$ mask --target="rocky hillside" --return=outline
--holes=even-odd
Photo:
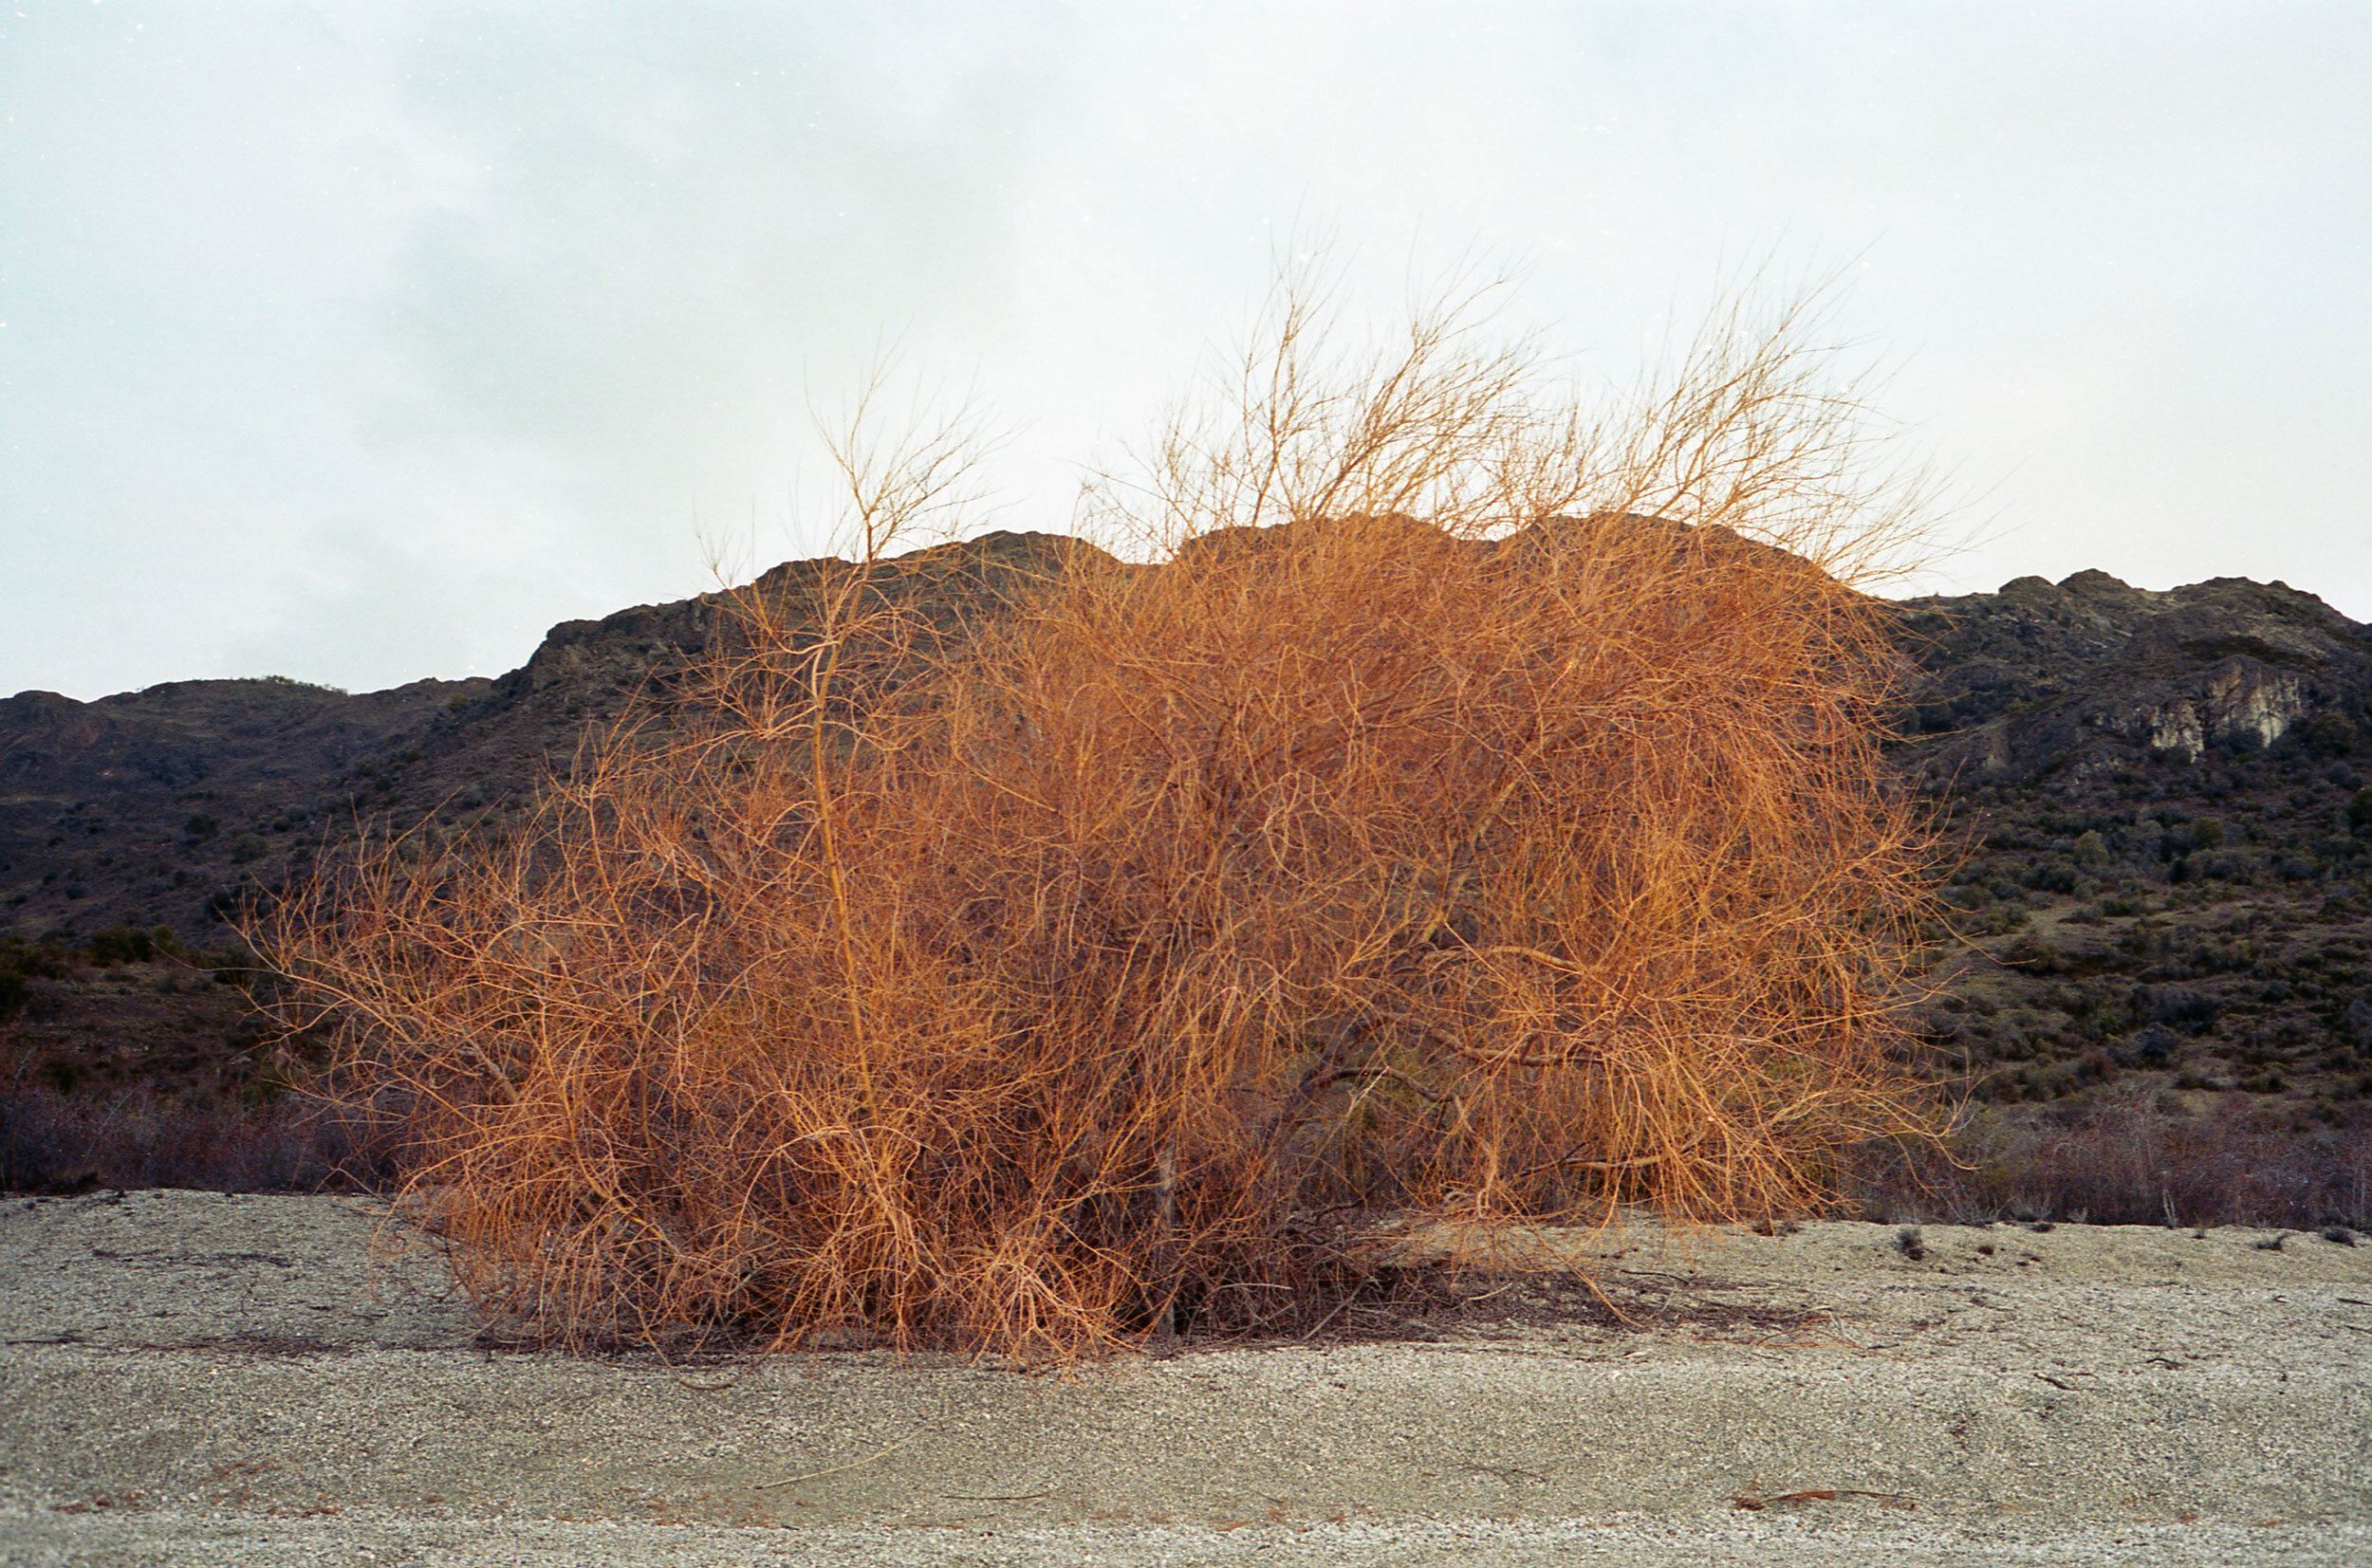
[[[321,827],[318,810],[335,782],[409,747],[451,708],[468,705],[489,683],[427,681],[360,696],[290,681],[179,681],[86,703],[38,691],[0,700],[0,929],[24,937],[73,938],[114,925],[170,926],[186,938],[198,936],[220,911],[214,897],[262,862],[283,858],[287,836]]]
[[[494,680],[424,681],[362,696],[287,680],[178,682],[85,703],[36,691],[0,701],[0,938],[71,948],[113,928],[161,929],[188,948],[218,947],[230,937],[223,919],[241,900],[306,870],[326,846],[348,844],[359,831],[451,833],[517,813],[549,777],[568,773],[584,743],[635,710],[664,717],[680,700],[687,669],[732,621],[722,593],[555,625],[526,664]],[[943,628],[1007,600],[1016,580],[1048,566],[1073,544],[1051,536],[998,533],[910,558],[898,591],[929,603]],[[844,566],[821,561],[785,563],[760,578],[751,591],[795,625],[810,620],[814,598]]]
[[[2155,593],[2088,571],[2056,583],[2023,578],[1993,593],[1900,603],[1900,640],[1917,666],[1895,749],[1909,783],[1931,802],[1957,859],[1935,937],[1939,992],[1922,1010],[1937,1051],[1983,1101],[2074,1113],[2110,1092],[2149,1098],[2168,1114],[2243,1110],[2302,1133],[2361,1121],[2372,1108],[2372,629],[2284,584],[2222,580]],[[512,820],[547,777],[569,770],[586,735],[636,710],[666,723],[695,659],[734,625],[720,595],[557,625],[526,665],[494,681],[426,682],[361,696],[282,681],[175,683],[86,704],[38,692],[0,701],[0,1050],[18,1077],[102,1085],[156,1079],[170,1062],[213,1061],[216,1084],[242,1078],[256,1042],[237,1005],[204,977],[238,969],[225,913],[366,831],[452,836]],[[999,534],[916,557],[899,592],[920,596],[951,636],[1074,544],[1049,536]],[[776,567],[754,591],[796,624],[844,567],[813,561]]]
[[[2213,753],[2248,757],[2299,739],[2338,755],[2354,751],[2364,693],[2372,691],[2372,632],[2287,584],[2221,579],[2163,592],[2136,589],[2100,571],[2085,571],[2054,585],[2035,576],[2014,580],[1995,594],[1911,600],[1902,605],[1904,639],[1928,677],[1906,722],[1918,772],[1937,788],[2036,784],[2063,792],[2088,775],[2167,762],[2196,767]]]
[[[1902,633],[1923,673],[1897,749],[1907,773],[1937,804],[1963,859],[1945,893],[1957,925],[1946,990],[1928,1012],[1935,1033],[1986,1099],[2060,1102],[2120,1079],[2159,1088],[2195,1113],[2231,1093],[2301,1129],[2361,1120],[2372,1089],[2372,631],[2288,585],[2226,579],[2154,593],[2087,571],[2058,584],[2022,578],[1994,594],[1904,603]]]

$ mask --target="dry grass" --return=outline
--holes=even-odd
[[[2016,1116],[1983,1111],[1944,1149],[1881,1146],[1866,1152],[1848,1193],[1865,1218],[1970,1224],[2007,1220],[2166,1226],[2281,1226],[2307,1230],[2335,1224],[2372,1231],[2372,1124],[2298,1131],[2285,1117],[2233,1098],[2206,1115],[2169,1114],[2144,1093],[2105,1095],[2073,1116]]]
[[[1839,1149],[1923,1126],[1918,1093],[1890,1063],[1908,922],[1923,902],[1927,856],[1872,744],[1895,669],[1871,601],[1846,585],[1917,509],[1871,474],[1852,401],[1829,392],[1801,314],[1756,335],[1727,320],[1656,394],[1602,416],[1554,397],[1526,352],[1489,346],[1464,306],[1419,315],[1401,347],[1365,360],[1338,353],[1293,289],[1215,415],[1180,415],[1135,480],[1101,485],[1091,521],[1146,564],[1088,548],[890,551],[961,489],[963,442],[843,443],[858,560],[737,603],[740,635],[713,655],[701,701],[600,745],[523,837],[439,865],[378,855],[261,939],[343,1036],[347,1082],[406,1094],[429,1140],[411,1172],[480,1301],[570,1340],[732,1327],[781,1344],[855,1325],[891,1340],[1072,1356],[1177,1328],[1269,1332],[1322,1321],[1371,1270],[1355,1227],[1385,1212],[1586,1222],[1640,1201],[1686,1218],[1760,1215],[1818,1201]]]
[[[175,1187],[246,1192],[313,1191],[367,1189],[393,1181],[401,1164],[402,1128],[344,1107],[287,1098],[253,1105],[180,1098],[139,1087],[110,1093],[63,1094],[47,1084],[18,1082],[0,1087],[0,1191],[70,1193],[95,1190]]]

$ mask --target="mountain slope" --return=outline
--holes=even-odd
[[[2372,632],[2295,588],[2225,579],[2156,593],[2085,571],[2056,584],[2021,578],[1993,594],[1912,600],[1897,606],[1900,641],[1914,667],[1893,751],[1956,856],[1936,937],[1939,990],[1921,1009],[1938,1059],[1984,1100],[2072,1117],[2114,1096],[2170,1114],[2248,1116],[2303,1136],[2364,1120],[2372,1070]],[[220,991],[160,973],[144,987],[90,959],[138,955],[116,927],[163,928],[187,948],[232,947],[222,913],[367,832],[453,837],[515,821],[546,779],[569,770],[586,738],[634,712],[658,725],[697,695],[694,662],[734,630],[727,595],[710,595],[555,626],[527,664],[494,681],[426,682],[357,697],[286,682],[180,682],[86,704],[35,692],[0,702],[0,1052],[24,1072],[102,1085],[161,1080],[211,1060],[212,1084],[242,1082],[255,1061],[253,1032]],[[951,639],[1083,545],[1047,535],[997,534],[905,558],[894,592],[917,597]],[[751,590],[795,627],[848,567],[825,560],[779,565]]]

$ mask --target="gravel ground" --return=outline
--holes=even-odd
[[[2372,1563],[2372,1246],[2266,1231],[1927,1227],[1909,1246],[1892,1227],[1818,1223],[1793,1234],[1547,1233],[1507,1258],[1486,1301],[1362,1342],[1196,1351],[1034,1376],[949,1358],[813,1351],[740,1368],[491,1349],[431,1256],[372,1257],[384,1208],[355,1200],[150,1191],[0,1203],[0,1563],[1199,1563],[1584,1564]],[[1596,1293],[1542,1267],[1578,1268]]]

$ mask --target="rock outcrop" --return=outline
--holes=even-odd
[[[2111,771],[2165,759],[2196,765],[2212,750],[2257,752],[2326,722],[2335,738],[2355,728],[2372,694],[2372,632],[2307,594],[2282,584],[2224,578],[2166,591],[2140,590],[2100,571],[2085,571],[2055,585],[2034,576],[2014,580],[1995,594],[1913,600],[1901,605],[1904,642],[1925,673],[1905,724],[1904,761],[1931,790]]]

